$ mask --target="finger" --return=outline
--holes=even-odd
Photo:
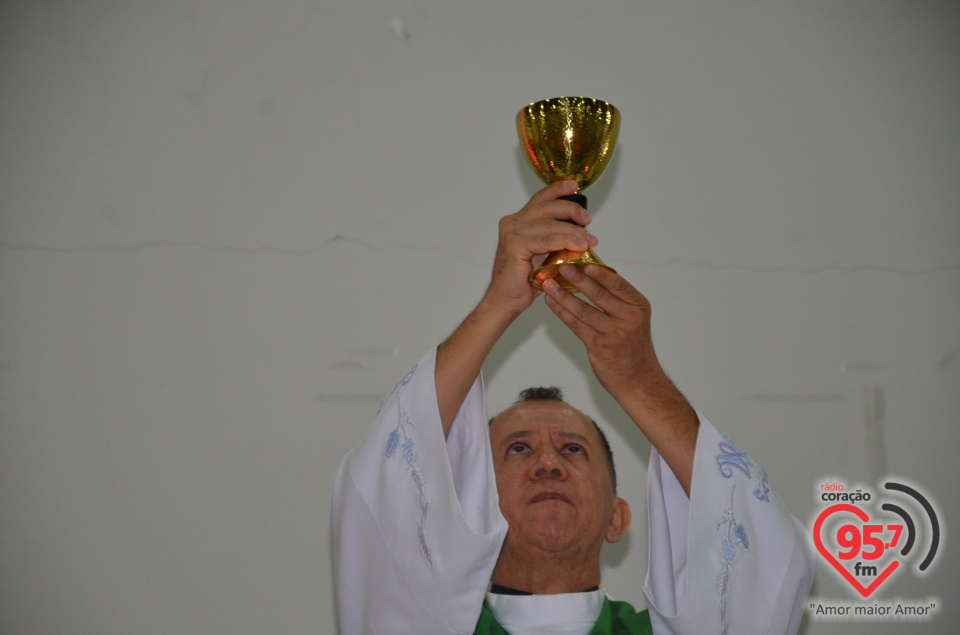
[[[546,220],[557,221],[563,221],[580,226],[586,226],[592,221],[592,217],[588,211],[576,203],[568,200],[548,200],[537,203],[529,203],[515,215],[521,220],[528,221]]]
[[[572,271],[568,270],[566,265],[561,268],[561,272],[567,280],[603,311],[613,316],[624,316],[635,311],[638,307],[644,308],[649,304],[646,298],[634,287],[622,277],[610,268],[591,264],[580,267],[569,266]]]
[[[591,277],[585,275],[582,268],[569,264],[560,265],[559,272],[564,278],[587,298],[597,307],[609,316],[619,317],[625,313],[623,301],[614,295],[604,286]]]
[[[557,232],[548,234],[527,234],[519,237],[523,242],[523,248],[529,255],[545,255],[553,252],[565,250],[582,253],[596,244],[596,238],[590,234],[580,233]]]
[[[583,301],[564,289],[554,279],[548,279],[542,283],[542,288],[546,293],[546,302],[551,309],[580,339],[586,342],[596,336],[601,331],[596,327],[605,319],[609,319],[596,308]]]
[[[550,185],[534,195],[518,214],[523,218],[532,219],[549,219],[570,221],[583,226],[587,225],[592,221],[592,217],[587,210],[575,202],[558,198],[562,196],[574,193],[576,189],[576,181],[562,181]],[[557,187],[562,185],[567,187]]]
[[[569,249],[575,251],[584,251],[597,245],[597,238],[585,230],[582,226],[569,223],[562,223],[549,219],[532,220],[524,219],[519,213],[501,218],[500,229],[501,241],[509,241],[513,239],[522,240],[529,253],[547,253],[561,249]]]
[[[559,197],[576,193],[579,188],[578,182],[572,180],[561,180],[549,184],[531,197],[529,203],[534,204],[538,204],[546,201],[558,199]]]

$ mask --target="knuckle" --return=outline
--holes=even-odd
[[[594,293],[594,299],[601,302],[607,298],[610,294],[610,292],[604,285],[598,285]]]
[[[575,310],[575,315],[579,322],[584,317],[588,315],[591,309],[590,305],[585,303],[581,302]]]

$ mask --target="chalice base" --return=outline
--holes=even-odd
[[[530,284],[536,288],[541,290],[543,282],[549,279],[553,279],[564,289],[575,293],[579,291],[560,274],[559,267],[564,264],[570,264],[581,267],[588,264],[595,264],[616,272],[608,266],[591,250],[580,252],[568,250],[560,250],[551,253],[540,267],[530,276]]]

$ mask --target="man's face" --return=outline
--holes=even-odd
[[[594,425],[586,416],[563,402],[537,400],[516,404],[495,418],[490,429],[492,451],[501,511],[509,524],[507,541],[512,548],[557,552],[572,549],[584,552],[599,551],[604,541],[617,542],[629,526],[629,510],[623,511],[627,504],[614,494],[606,456]]]

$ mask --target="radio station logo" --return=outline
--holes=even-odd
[[[881,479],[876,490],[860,485],[850,486],[839,478],[831,477],[821,480],[816,491],[817,509],[812,529],[813,541],[820,557],[858,602],[814,601],[807,606],[814,617],[838,618],[887,616],[896,619],[927,619],[937,612],[938,598],[881,602],[882,588],[890,580],[902,575],[925,576],[932,572],[940,558],[944,541],[944,530],[935,500],[919,486],[905,479],[891,476]]]

